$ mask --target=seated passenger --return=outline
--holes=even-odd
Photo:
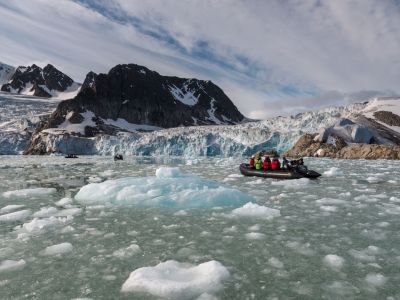
[[[268,156],[266,157],[265,158],[263,162],[263,167],[264,171],[270,170],[271,168],[271,161],[269,157]]]
[[[254,160],[254,155],[250,158],[250,162],[249,165],[251,169],[254,169],[255,159]]]
[[[262,167],[261,159],[259,157],[255,159],[255,168],[256,170],[260,170]]]
[[[279,158],[274,158],[271,163],[271,169],[274,170],[279,170],[280,168],[280,163],[278,159]]]
[[[287,157],[283,157],[282,165],[283,169],[290,169],[289,161],[285,158]]]

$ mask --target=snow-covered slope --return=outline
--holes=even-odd
[[[10,80],[13,75],[15,71],[15,68],[6,64],[0,62],[0,86],[6,83]]]

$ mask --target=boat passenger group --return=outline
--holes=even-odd
[[[250,168],[258,170],[262,170],[266,171],[271,170],[273,171],[285,169],[283,170],[290,170],[294,167],[297,167],[304,164],[302,157],[298,160],[293,160],[289,162],[286,158],[287,157],[283,157],[282,164],[279,160],[278,156],[275,156],[271,159],[269,155],[257,153],[250,158],[250,162],[249,164]]]

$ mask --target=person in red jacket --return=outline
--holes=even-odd
[[[271,169],[271,161],[269,157],[268,156],[266,157],[265,158],[263,162],[263,170],[266,171]]]
[[[251,169],[254,169],[254,162],[255,164],[254,154],[250,159],[250,164],[249,164]]]
[[[274,170],[279,170],[280,168],[280,163],[278,159],[279,158],[274,158],[271,163],[271,169]]]

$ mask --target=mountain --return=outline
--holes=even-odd
[[[82,136],[92,136],[99,133],[106,133],[113,134],[118,131],[150,130],[182,126],[217,124],[235,124],[245,121],[244,117],[221,89],[210,81],[163,76],[142,66],[132,64],[116,65],[106,74],[96,74],[92,72],[88,73],[79,94],[73,99],[61,102],[51,117],[45,129],[53,128],[58,129]]]
[[[74,82],[70,77],[60,71],[50,64],[46,65],[43,69],[34,64],[27,67],[21,66],[16,69],[6,83],[1,86],[1,91],[48,98],[57,98],[62,99],[73,98],[77,93],[80,87],[78,83]]]
[[[0,62],[0,88],[2,84],[6,83],[10,80],[13,75],[15,71],[15,68],[6,64],[4,64]]]

